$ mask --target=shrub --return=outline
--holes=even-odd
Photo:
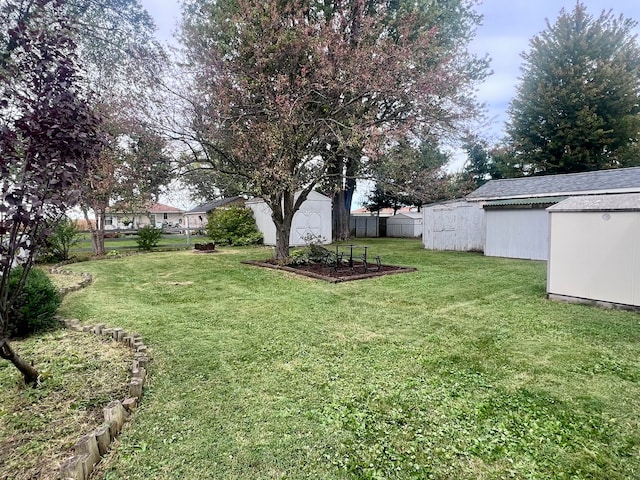
[[[218,208],[209,215],[207,226],[207,234],[216,244],[223,245],[234,245],[238,246],[256,244],[261,242],[262,238],[262,234],[258,229],[251,210],[243,207],[234,206],[224,209]]]
[[[49,262],[61,262],[69,259],[69,253],[71,248],[79,242],[80,236],[80,231],[75,221],[65,217],[52,227],[52,231],[47,240],[43,256],[43,260]]]
[[[29,271],[23,290],[15,299],[9,309],[9,332],[12,337],[22,337],[32,334],[54,329],[61,326],[55,317],[58,308],[61,302],[61,295],[48,276],[40,269],[34,268]],[[17,287],[23,272],[22,267],[16,267],[10,272],[9,285],[10,298]]]
[[[136,240],[139,247],[144,250],[150,250],[154,247],[156,247],[161,237],[163,230],[150,225],[146,226],[138,230],[138,239]]]
[[[333,264],[336,260],[335,252],[333,252],[320,245],[311,243],[304,247],[292,251],[290,255],[289,263],[293,265],[301,265],[318,263],[327,264]]]

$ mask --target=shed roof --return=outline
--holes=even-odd
[[[404,212],[398,213],[389,218],[391,219],[396,218],[407,218],[415,220],[420,220],[424,217],[422,212],[417,212],[407,211],[409,212]]]
[[[238,196],[223,198],[210,202],[199,205],[188,211],[187,213],[208,213],[217,208],[227,205],[236,201],[245,198]]]
[[[543,197],[615,193],[640,193],[640,167],[632,167],[579,173],[526,177],[510,179],[491,180],[468,195],[467,199],[473,201],[506,199],[511,198]]]
[[[499,200],[488,201],[487,203],[483,205],[484,208],[501,207],[511,207],[515,208],[530,207],[535,207],[542,208],[546,205],[549,206],[557,203],[567,198],[566,196],[556,196],[552,197],[538,197],[518,198],[514,198]]]
[[[107,208],[107,213],[118,214],[143,213],[183,213],[183,210],[169,205],[158,203],[147,203],[143,206],[137,205],[132,206],[132,205],[122,202],[118,202],[112,206]]]
[[[156,203],[149,206],[147,211],[150,213],[181,213],[184,211],[180,209],[175,207],[163,204],[157,203]]]
[[[547,209],[549,212],[566,212],[589,211],[636,211],[640,212],[640,192],[633,194],[598,195],[588,196],[571,197]]]

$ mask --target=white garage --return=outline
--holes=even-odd
[[[528,259],[533,260],[547,260],[549,240],[548,229],[549,222],[546,208],[566,198],[567,197],[540,197],[542,198],[512,199],[486,202],[484,206],[486,218],[486,240],[484,252],[486,256]]]
[[[547,291],[549,298],[569,301],[598,302],[640,309],[640,194],[618,194],[581,197],[572,197],[549,208],[550,236],[547,281]]]
[[[324,245],[332,242],[332,203],[331,199],[315,191],[311,191],[299,210],[295,213],[292,224],[290,236],[290,246],[303,246],[309,243],[309,239],[319,239]],[[276,245],[276,229],[271,216],[273,210],[260,198],[255,198],[247,201],[245,205],[253,211],[258,229],[263,233],[265,245]]]

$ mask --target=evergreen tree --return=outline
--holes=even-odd
[[[638,23],[606,11],[596,18],[588,14],[583,3],[578,3],[570,13],[562,9],[554,26],[547,22],[547,29],[531,40],[530,53],[523,53],[522,81],[509,109],[510,121],[506,128],[520,164],[526,174],[549,174],[588,171],[634,165],[638,162],[637,152],[640,129],[640,48],[632,32]]]
[[[419,142],[403,139],[376,162],[375,169],[372,173],[376,183],[376,188],[369,200],[372,205],[377,203],[383,207],[410,206],[420,207],[424,204],[448,199],[448,187],[449,179],[444,168],[449,160],[449,156],[432,140],[424,140]],[[390,205],[383,204],[386,200]]]
[[[513,148],[509,145],[501,144],[490,145],[488,141],[484,139],[471,137],[465,141],[464,148],[467,154],[467,159],[462,172],[462,180],[470,182],[477,187],[479,187],[491,179],[499,179],[521,177],[527,175],[526,166],[521,163],[522,159],[515,155]]]
[[[491,163],[491,155],[489,151],[488,141],[477,138],[470,138],[465,141],[464,148],[467,155],[467,160],[464,166],[463,173],[464,179],[472,181],[477,188],[487,182],[491,177],[490,173]]]

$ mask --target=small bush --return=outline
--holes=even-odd
[[[136,240],[139,247],[143,250],[150,250],[154,247],[156,247],[161,237],[163,230],[150,225],[146,226],[138,230],[138,239]]]
[[[61,262],[69,259],[69,253],[71,248],[79,242],[80,236],[80,231],[75,221],[65,217],[53,227],[51,233],[47,239],[45,250],[42,259],[47,262]]]
[[[293,265],[301,265],[318,263],[327,264],[331,264],[335,263],[336,259],[335,253],[318,244],[310,244],[302,248],[293,250],[290,255],[289,263]]]
[[[234,245],[239,246],[257,244],[261,242],[263,235],[258,229],[251,210],[243,207],[233,206],[225,209],[220,208],[213,211],[209,216],[207,226],[207,234],[216,244],[223,245]]]
[[[56,328],[61,324],[54,318],[61,301],[61,295],[48,277],[42,270],[35,268],[29,271],[23,290],[16,298],[10,307],[9,314],[9,329],[11,337],[22,337]],[[9,295],[11,296],[17,287],[23,272],[22,267],[16,267],[10,272],[9,287]]]

